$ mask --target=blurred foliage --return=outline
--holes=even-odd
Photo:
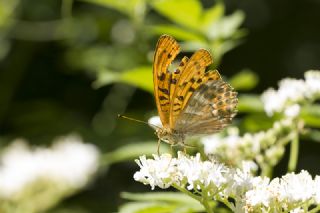
[[[159,192],[157,193],[146,193],[142,194],[124,193],[121,194],[123,198],[137,202],[130,202],[124,205],[120,209],[119,213],[142,212],[158,213],[163,212],[179,212],[183,213],[192,212],[203,212],[204,210],[202,205],[198,202],[190,197],[186,195],[181,193],[163,192]]]
[[[268,27],[268,22],[262,19],[268,15],[260,11],[258,2],[249,2],[241,7],[231,1],[169,0],[63,0],[59,1],[13,0],[0,0],[0,120],[1,146],[8,144],[13,138],[20,137],[28,138],[35,144],[49,144],[56,136],[77,132],[100,148],[104,153],[101,164],[105,170],[100,179],[82,192],[67,199],[55,208],[52,212],[89,212],[114,211],[123,201],[118,200],[119,191],[142,191],[131,184],[132,164],[123,162],[142,154],[148,155],[156,151],[156,139],[149,127],[117,119],[117,114],[126,112],[144,120],[157,113],[153,102],[152,59],[156,41],[161,34],[168,34],[176,38],[182,46],[182,52],[187,55],[200,48],[208,49],[214,57],[214,63],[211,68],[219,68],[223,76],[239,93],[239,118],[234,121],[245,131],[256,131],[270,127],[273,121],[264,114],[262,104],[258,95],[248,93],[252,91],[261,92],[263,86],[274,84],[282,67],[262,63],[263,52],[268,56],[285,52],[289,59],[273,56],[274,63],[281,60],[290,68],[298,61],[291,59],[300,56],[314,65],[316,57],[303,57],[310,45],[296,47],[297,55],[290,55],[294,46],[289,42],[287,51],[273,51],[284,41],[294,28],[284,23],[275,21],[272,37],[265,31],[259,31],[253,39],[243,25],[256,30],[254,23],[260,22]],[[124,212],[133,207],[143,211],[159,211],[159,204],[145,204],[147,195],[140,197],[125,193],[124,198],[137,202],[124,205],[120,210]],[[313,105],[303,108],[302,115],[305,121],[313,127],[320,127],[319,121],[313,116],[319,113],[319,106]],[[181,208],[181,212],[201,211],[200,207],[192,201],[188,207],[180,206],[179,201],[172,199],[161,202],[171,209]],[[230,51],[249,40],[246,36],[253,40],[253,44],[242,52],[229,55]],[[310,130],[304,134],[306,138],[318,141],[319,132]],[[263,74],[263,79],[259,81],[260,72],[274,67],[274,73]],[[264,51],[256,42],[255,37],[266,43]],[[284,35],[278,37],[278,33],[285,27],[291,27]],[[239,8],[251,11],[249,20]],[[189,199],[174,193],[175,199]],[[296,30],[295,36],[303,30]],[[253,4],[251,10],[247,4]],[[290,14],[290,21],[294,15]],[[167,147],[160,148],[167,151]]]

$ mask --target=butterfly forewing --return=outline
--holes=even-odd
[[[173,99],[174,92],[176,88],[176,86],[178,83],[182,72],[185,68],[189,59],[185,55],[181,61],[179,65],[176,70],[172,73],[171,77],[170,86],[170,100],[174,100]]]
[[[172,76],[168,69],[169,66],[180,50],[179,44],[171,37],[163,34],[160,38],[157,44],[154,57],[153,71],[154,89],[154,93],[157,107],[160,118],[163,126],[167,126],[169,124],[170,106],[170,88]]]
[[[188,61],[184,68],[180,71],[181,73],[179,80],[176,85],[170,106],[170,128],[173,128],[177,118],[185,105],[188,101],[189,98],[201,83],[202,81],[201,77],[204,75],[206,67],[212,63],[212,58],[209,52],[203,49],[199,49],[201,50],[196,51]]]

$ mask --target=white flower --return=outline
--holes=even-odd
[[[186,156],[179,152],[178,155],[179,160],[177,167],[179,175],[180,176],[187,179],[188,185],[188,190],[196,189],[198,190],[202,187],[200,186],[207,187],[211,185],[217,187],[215,188],[220,188],[227,180],[225,176],[228,170],[224,165],[209,161],[201,161],[199,152],[195,157],[190,157]]]
[[[246,204],[249,206],[253,207],[262,205],[265,207],[269,207],[269,205],[272,199],[272,194],[268,188],[269,182],[270,181],[269,178],[265,178],[257,177],[252,179],[252,189],[246,192],[245,195]]]
[[[314,193],[314,183],[310,174],[306,171],[302,170],[299,174],[295,174],[291,173],[286,175],[282,177],[280,181],[279,194],[279,200],[282,201],[286,201],[290,203],[299,202],[304,202],[312,198]]]
[[[251,174],[252,166],[248,163],[244,163],[241,169],[235,169],[226,167],[225,165],[210,161],[202,161],[199,154],[193,157],[179,152],[177,158],[172,158],[171,155],[165,154],[158,156],[154,155],[153,159],[147,159],[143,155],[137,162],[141,169],[134,176],[135,180],[151,185],[153,190],[155,186],[166,188],[173,185],[179,189],[181,188],[186,189],[194,193],[198,196],[204,196],[214,200],[222,200],[226,201],[230,199],[235,201],[229,204],[232,211],[236,212],[277,212],[281,210],[294,213],[301,212],[300,206],[312,206],[319,204],[319,190],[320,180],[319,175],[313,180],[307,171],[302,171],[298,174],[289,173],[280,178],[276,178],[271,181],[266,177],[255,177]]]
[[[274,123],[273,127],[266,131],[262,131],[255,133],[246,133],[242,136],[239,135],[239,131],[235,127],[227,128],[227,133],[226,137],[223,133],[206,136],[201,138],[201,141],[204,146],[204,150],[207,155],[211,155],[219,157],[222,161],[234,165],[241,167],[241,161],[247,160],[252,162],[253,160],[258,161],[263,159],[256,159],[262,157],[266,159],[271,165],[275,165],[284,153],[284,143],[278,146],[276,146],[279,140],[278,139],[283,135],[288,136],[288,129],[291,129],[295,124],[292,120],[292,118],[287,117],[283,119]]]
[[[136,172],[134,175],[134,179],[145,184],[149,184],[151,186],[152,190],[157,186],[161,188],[167,188],[171,186],[176,180],[177,170],[176,171],[177,160],[171,157],[171,155],[167,154],[162,154],[161,156],[153,155],[154,159],[146,159],[146,156],[141,156],[136,162],[139,166],[140,167],[140,171]]]
[[[134,174],[134,179],[145,184],[149,184],[153,190],[157,186],[161,188],[167,188],[175,184],[181,187],[187,187],[188,190],[195,190],[206,189],[210,195],[212,195],[220,190],[227,181],[227,177],[228,169],[222,164],[210,161],[202,161],[199,153],[195,157],[191,157],[179,152],[178,154],[178,158],[173,158],[168,154],[163,154],[160,156],[154,155],[152,159],[146,159],[146,157],[142,156],[136,161],[140,168],[140,170]]]
[[[56,141],[52,148],[30,148],[24,140],[17,140],[4,150],[0,158],[1,163],[0,168],[0,197],[9,198],[24,190],[24,188],[40,179],[44,180],[52,181],[63,184],[67,187],[74,188],[79,188],[88,182],[90,176],[97,170],[99,153],[97,149],[92,145],[82,143],[81,139],[75,136],[69,136]]]
[[[277,112],[281,112],[285,111],[287,107],[295,104],[300,103],[306,100],[312,100],[319,97],[320,93],[320,71],[307,71],[305,74],[305,80],[300,80],[288,78],[284,79],[279,82],[279,90],[269,89],[262,94],[261,98],[263,102],[266,113],[270,116]]]
[[[298,116],[300,112],[300,105],[296,104],[295,104],[291,106],[290,106],[285,109],[284,114],[288,117],[289,117],[293,118]]]
[[[306,84],[307,84],[309,89],[310,89],[311,94],[315,93],[315,94],[319,95],[320,93],[320,72],[315,70],[310,70],[305,73]]]
[[[314,193],[314,198],[317,205],[319,205],[320,203],[320,176],[316,176],[314,182],[314,188],[315,192]]]

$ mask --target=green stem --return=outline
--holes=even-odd
[[[196,195],[182,187],[181,187],[176,184],[171,185],[178,190],[188,195],[201,203],[204,207],[207,213],[213,213],[213,211],[210,205],[209,204],[206,194],[208,192],[204,191],[203,190],[202,197]]]
[[[216,199],[219,201],[223,203],[232,211],[234,211],[235,210],[233,205],[226,199]]]
[[[210,205],[209,204],[208,194],[207,190],[203,190],[202,194],[202,198],[201,202],[202,204],[205,208],[207,213],[213,213],[213,211]]]
[[[288,172],[294,172],[296,169],[298,159],[299,151],[299,137],[297,131],[294,136],[292,142],[291,140],[290,153],[288,167]]]
[[[202,199],[201,197],[196,195],[182,187],[181,187],[176,184],[171,185],[178,190],[188,195],[201,203],[202,203]]]

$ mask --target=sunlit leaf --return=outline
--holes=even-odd
[[[320,106],[315,104],[313,105],[311,105],[303,106],[301,112],[301,116],[306,124],[313,127],[320,127]]]
[[[229,83],[237,90],[248,90],[252,89],[258,84],[259,80],[258,76],[252,71],[248,69],[244,69],[238,73],[229,80]]]
[[[165,206],[172,205],[170,206],[174,207],[174,212],[201,212],[204,210],[202,205],[196,200],[184,194],[176,192],[164,192],[142,193],[131,193],[123,192],[125,193],[121,193],[121,197],[122,197],[129,200],[138,201],[141,203],[145,203],[148,201],[155,204],[159,203],[166,204]],[[212,202],[212,206],[216,205],[214,204],[216,203]]]
[[[149,92],[153,92],[152,68],[150,67],[139,67],[134,69],[121,72],[122,73],[112,71],[104,70],[100,71],[97,75],[97,79],[94,83],[94,87],[99,87],[113,83],[118,82],[122,83],[126,83],[147,91]]]
[[[207,35],[208,35],[210,39],[224,38],[228,38],[233,36],[233,35],[238,29],[243,22],[245,17],[244,13],[241,11],[237,11],[232,14],[232,15],[224,17],[214,24],[213,24],[209,30]]]
[[[157,1],[153,1],[152,5],[154,8],[156,10],[164,16],[170,19],[170,20],[183,26],[189,27],[191,29],[199,29],[199,19],[202,12],[202,7],[200,1],[196,0],[159,0]]]
[[[224,5],[221,3],[217,3],[217,4],[210,8],[204,11],[204,13],[201,20],[201,26],[204,32],[208,32],[208,31],[213,24],[214,24],[223,16],[225,9]]]
[[[97,4],[110,8],[115,9],[131,17],[136,18],[143,17],[146,9],[145,0],[99,0],[81,0],[84,1]]]
[[[203,39],[204,38],[196,33],[192,32],[191,31],[175,25],[155,25],[157,26],[152,26],[151,29],[156,33],[161,35],[162,34],[168,34],[172,36],[176,39],[180,40],[189,41],[187,40],[194,41],[202,41]]]
[[[121,206],[119,210],[119,213],[159,213],[170,212],[174,212],[175,208],[175,206],[173,205],[169,205],[164,203],[158,202],[130,202]]]

